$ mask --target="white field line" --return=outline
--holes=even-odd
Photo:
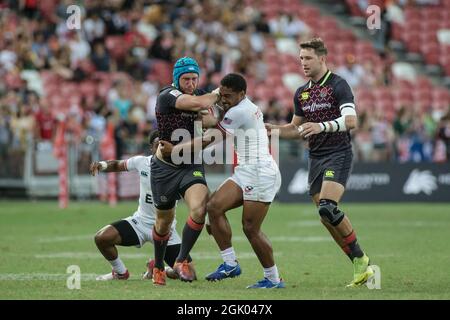
[[[319,242],[328,241],[331,239],[328,237],[304,236],[273,236],[269,237],[270,241],[277,242]],[[91,235],[74,235],[72,236],[66,236],[64,237],[60,236],[40,238],[37,239],[37,242],[42,243],[49,243],[60,242],[92,240],[95,238]],[[231,240],[238,242],[248,242],[247,238],[244,236],[234,236]]]
[[[55,259],[59,258],[68,259],[104,259],[104,257],[98,252],[56,252],[58,253],[38,254],[34,255],[34,258],[41,259]],[[220,253],[210,252],[192,252],[191,254],[194,260],[211,260],[220,259]],[[118,255],[123,259],[147,259],[152,256],[152,254],[138,253],[123,253]],[[256,258],[256,255],[252,252],[237,252],[239,259],[247,259]],[[275,252],[274,255],[276,256],[280,256],[283,254],[280,252]]]
[[[46,281],[66,281],[71,274],[67,273],[68,274],[61,274],[39,273],[32,273],[28,274],[24,273],[5,273],[0,275],[0,281],[5,281],[9,280],[16,281],[29,281],[33,280]],[[90,273],[81,273],[81,281],[91,281],[95,279],[98,275]]]

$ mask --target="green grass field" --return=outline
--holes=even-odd
[[[221,261],[217,247],[212,237],[203,232],[192,253],[200,280],[192,283],[169,280],[165,288],[154,287],[151,282],[140,280],[148,256],[153,256],[153,246],[149,243],[141,249],[119,247],[119,253],[132,275],[129,281],[97,282],[93,280],[96,275],[110,272],[110,266],[96,249],[93,239],[95,232],[106,224],[133,213],[137,202],[124,202],[113,208],[97,202],[72,202],[67,210],[58,210],[56,202],[33,202],[26,200],[20,202],[0,201],[0,299],[251,299],[261,300],[268,299],[450,299],[450,252],[448,248],[450,225],[450,206],[445,204],[346,204],[341,207],[349,215],[363,249],[368,253],[373,263],[381,267],[381,290],[370,290],[366,287],[350,289],[344,287],[352,279],[352,265],[319,222],[314,207],[310,204],[284,205],[274,203],[263,227],[273,244],[277,264],[288,288],[282,290],[249,290],[244,287],[262,278],[262,269],[257,260],[241,229],[239,209],[228,214],[234,233],[234,243],[243,271],[241,277],[216,283],[209,283],[202,279],[204,275],[214,270]],[[78,265],[82,273],[81,290],[69,290],[66,286],[66,268],[71,265]],[[186,207],[180,204],[178,212],[178,231],[182,229],[186,216]]]

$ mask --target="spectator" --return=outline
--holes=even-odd
[[[347,54],[345,59],[346,65],[339,67],[336,71],[336,73],[345,79],[349,84],[352,89],[353,89],[359,86],[366,75],[363,67],[356,63],[356,57],[352,54]]]
[[[52,114],[49,107],[48,103],[46,99],[41,100],[40,108],[35,115],[35,127],[36,131],[35,138],[42,141],[49,141],[53,140],[56,129],[56,120]]]

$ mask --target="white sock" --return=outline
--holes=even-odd
[[[119,274],[123,274],[126,273],[127,270],[124,264],[119,257],[117,259],[110,261],[109,261],[112,266],[114,271]]]
[[[264,277],[268,279],[273,283],[279,283],[280,281],[280,279],[277,267],[275,264],[273,267],[267,268],[263,268],[264,270]]]
[[[237,265],[236,256],[233,247],[231,247],[221,251],[221,255],[225,263],[230,266],[235,266]]]

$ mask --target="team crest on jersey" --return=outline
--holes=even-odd
[[[320,96],[321,98],[325,98],[326,97],[328,92],[327,88],[322,88],[320,92]]]
[[[165,196],[161,196],[160,198],[161,202],[167,202],[167,197]]]
[[[171,90],[169,93],[174,96],[177,97],[181,95],[182,93],[181,91],[174,89],[175,90]]]
[[[306,92],[302,92],[301,95],[301,100],[305,100],[309,99],[309,92],[305,91]]]

